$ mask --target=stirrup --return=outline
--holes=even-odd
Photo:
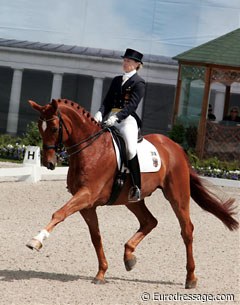
[[[141,201],[141,190],[136,186],[134,186],[130,188],[128,196],[128,201],[131,202],[136,202]]]

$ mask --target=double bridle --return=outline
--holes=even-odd
[[[64,121],[59,110],[58,109],[57,116],[59,120],[58,139],[56,144],[50,145],[43,144],[43,149],[46,150],[54,149],[56,153],[58,153],[62,152],[64,148],[63,139],[63,128],[65,129],[69,137],[71,135],[70,134]],[[69,157],[80,152],[89,146],[101,135],[105,132],[107,128],[103,127],[101,130],[80,141],[80,142],[68,147],[65,147],[66,151],[68,151],[82,144],[86,143],[86,145],[75,151],[71,153],[68,153],[68,157]],[[57,119],[54,117],[49,119],[41,118],[40,116],[40,120],[44,122],[53,121],[51,120]]]

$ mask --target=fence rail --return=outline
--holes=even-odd
[[[34,165],[30,166],[22,166],[10,168],[0,168],[0,181],[11,181],[13,180],[20,181],[37,182],[41,180],[51,180],[55,179],[59,180],[66,179],[68,170],[68,167],[56,167],[56,169],[52,171],[47,169],[47,168],[40,166],[41,167]]]

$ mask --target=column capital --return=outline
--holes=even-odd
[[[105,76],[97,75],[92,75],[92,77],[95,81],[95,79],[104,80],[105,78]]]
[[[24,68],[12,67],[10,68],[14,70],[14,71],[18,71],[23,72],[24,70]]]
[[[55,75],[63,75],[64,73],[65,72],[61,72],[52,70],[50,72]]]

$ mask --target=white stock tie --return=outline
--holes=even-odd
[[[123,74],[122,79],[122,84],[124,84],[129,78],[129,76],[125,74]]]

